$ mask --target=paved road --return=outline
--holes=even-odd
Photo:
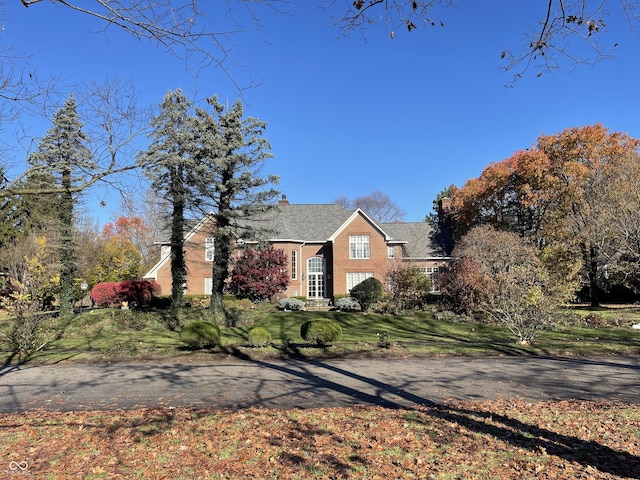
[[[396,360],[250,360],[231,357],[225,360],[208,363],[120,363],[93,365],[63,364],[48,366],[28,366],[0,367],[0,412],[15,412],[38,408],[57,410],[106,409],[166,406],[211,406],[224,409],[234,409],[252,406],[271,408],[310,408],[320,406],[376,405],[393,406],[409,406],[416,404],[440,403],[448,399],[469,400],[519,397],[529,401],[572,398],[589,400],[606,399],[640,404],[640,357],[569,358],[431,358]]]

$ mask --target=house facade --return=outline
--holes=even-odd
[[[386,273],[394,269],[415,266],[432,279],[433,288],[437,291],[437,275],[450,259],[448,243],[434,226],[426,222],[406,222],[380,223],[362,210],[348,210],[338,204],[290,204],[283,195],[277,208],[254,220],[257,227],[266,232],[266,240],[270,245],[285,252],[288,260],[289,285],[283,295],[289,297],[303,297],[309,300],[330,300],[336,295],[345,295],[357,284],[369,277],[375,277],[385,285]],[[186,236],[185,254],[188,273],[185,294],[211,294],[212,267],[215,251],[210,220],[205,218],[193,227]],[[161,259],[144,277],[158,282],[164,294],[171,292],[170,255],[169,247],[163,244]],[[243,250],[258,242],[246,241],[237,244],[234,255],[240,256]]]

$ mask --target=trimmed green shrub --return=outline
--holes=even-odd
[[[351,296],[357,300],[360,305],[362,311],[364,312],[368,311],[371,305],[381,299],[384,292],[382,283],[374,277],[370,277],[353,287],[350,292]]]
[[[355,311],[360,309],[360,305],[356,299],[351,297],[343,297],[338,299],[335,303],[335,307],[337,310],[350,312]]]
[[[278,301],[277,308],[281,310],[290,310],[297,311],[302,310],[304,306],[304,302],[296,298],[283,298]]]
[[[238,307],[230,307],[226,309],[226,313],[224,323],[225,327],[236,327],[252,325],[256,323],[261,317],[260,312],[250,309]]]
[[[211,348],[220,344],[220,328],[215,324],[210,322],[200,321],[195,321],[181,328],[180,335],[182,341],[192,348]]]
[[[339,339],[342,334],[342,327],[336,322],[329,319],[318,319],[305,322],[301,327],[301,337],[306,341],[316,343],[320,345],[329,345]]]
[[[258,326],[250,330],[248,336],[250,345],[256,347],[261,347],[269,345],[271,343],[272,337],[270,331],[266,327],[262,327]]]

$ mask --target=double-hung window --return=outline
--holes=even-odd
[[[370,258],[370,248],[369,235],[355,235],[349,237],[349,242],[350,248],[349,259],[366,259]]]
[[[205,241],[205,261],[209,262],[213,262],[214,260],[214,238],[206,238]]]

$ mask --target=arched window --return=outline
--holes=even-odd
[[[313,257],[307,260],[307,298],[324,298],[325,291],[324,284],[324,260],[319,257]]]

